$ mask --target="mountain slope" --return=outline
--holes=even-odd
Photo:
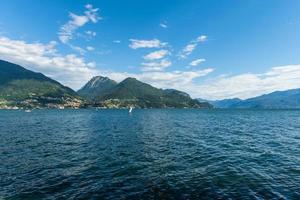
[[[197,101],[190,98],[190,96],[185,93],[175,90],[164,90],[156,88],[148,84],[141,82],[134,78],[127,78],[121,82],[110,89],[98,94],[98,95],[95,99],[96,102],[102,106],[107,107],[131,107],[129,106],[144,108],[155,108],[174,107],[178,108],[191,107],[197,108],[208,107],[211,105],[207,104],[202,104]]]
[[[217,100],[215,101],[207,101],[211,104],[216,108],[230,108],[234,105],[242,101],[242,100],[238,98],[234,98],[232,99]],[[197,99],[201,102],[203,100]]]
[[[283,91],[278,91],[268,94],[248,99],[238,102],[237,103],[232,105],[232,107],[237,108],[259,108],[280,109],[300,108],[300,89],[295,89],[291,90]]]
[[[6,61],[0,60],[0,107],[7,106],[33,107],[66,106],[71,106],[75,103],[80,101],[80,99],[76,93],[72,90],[49,78],[40,73],[36,73],[26,69],[20,66]]]
[[[114,81],[108,78],[108,77],[107,77],[98,76],[94,77],[85,85],[79,90],[76,92],[80,95],[88,99],[92,100],[94,99],[101,94],[103,94],[110,90],[115,86],[117,85],[117,82]]]

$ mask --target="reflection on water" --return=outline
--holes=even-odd
[[[161,110],[157,109],[145,110],[135,109],[131,115],[125,110],[36,110],[30,113],[19,111],[0,111],[0,199],[53,199],[57,198],[72,199],[194,199],[262,199],[300,199],[300,111],[283,110],[277,111],[257,110],[181,110],[173,109]]]

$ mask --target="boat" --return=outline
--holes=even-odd
[[[25,112],[32,112],[32,110],[26,109]]]
[[[129,113],[132,113],[133,107],[130,107],[129,109]]]

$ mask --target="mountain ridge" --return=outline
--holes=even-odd
[[[16,108],[21,107],[21,108],[40,107],[52,107],[56,108],[69,107],[79,106],[81,99],[75,91],[46,76],[41,73],[34,72],[27,69],[19,65],[9,62],[0,59],[0,108],[8,108],[12,107]]]
[[[135,78],[128,77],[110,89],[98,94],[94,99],[94,103],[104,107],[127,107],[150,108],[166,108],[170,107],[175,108],[211,108],[212,106],[207,103],[201,103],[195,100],[191,99],[189,95],[183,92],[173,89],[169,89],[165,90],[156,88],[146,83],[140,81]]]
[[[293,89],[281,91],[276,91],[258,96],[250,98],[243,100],[236,98],[232,99],[228,99],[213,101],[207,101],[210,103],[216,108],[236,108],[245,109],[249,108],[268,109],[300,109],[300,89],[296,88],[297,89]]]

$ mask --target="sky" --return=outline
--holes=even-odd
[[[194,98],[202,98],[212,100],[232,98],[240,98],[244,99],[280,90],[300,88],[300,0],[294,0],[177,0],[96,0],[66,0],[62,1],[54,0],[28,0],[24,1],[16,0],[9,0],[0,2],[0,59],[16,63],[36,72],[41,72],[50,77],[75,90],[81,88],[88,80],[97,75],[106,76],[117,81],[121,81],[127,77],[134,77],[159,88],[173,88],[187,92]]]

